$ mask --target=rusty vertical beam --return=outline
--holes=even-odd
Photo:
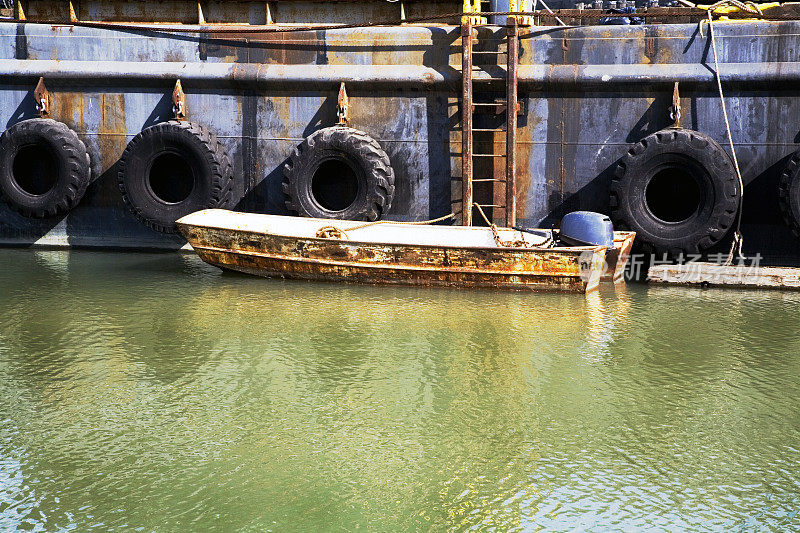
[[[506,215],[506,226],[510,227],[516,225],[516,149],[518,104],[517,87],[518,39],[518,26],[516,17],[512,16],[507,18],[507,103],[506,107],[507,121],[506,156],[506,199],[505,203]]]
[[[472,57],[472,20],[468,17],[463,17],[461,28],[462,50],[462,100],[461,104],[462,126],[462,148],[461,152],[462,162],[462,225],[467,226],[472,225],[473,182],[473,133],[472,70],[473,66]]]

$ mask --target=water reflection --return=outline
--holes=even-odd
[[[39,524],[45,529],[279,529],[457,530],[476,529],[523,530],[728,528],[750,524],[778,530],[792,525],[798,502],[798,319],[795,312],[800,295],[616,286],[589,296],[355,286],[275,281],[221,273],[190,256],[1,251],[6,267],[0,270],[0,443],[0,528]]]

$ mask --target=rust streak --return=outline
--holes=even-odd
[[[110,94],[102,93],[99,97],[100,121],[98,127],[98,142],[102,172],[107,171],[119,158],[127,145],[125,117],[125,105],[124,94]]]
[[[374,243],[329,239],[288,237],[241,230],[204,227],[178,223],[180,230],[204,260],[217,266],[263,276],[379,283],[479,287],[501,287],[528,290],[565,290],[585,292],[597,286],[606,254],[604,247],[548,248],[466,248],[442,246]]]

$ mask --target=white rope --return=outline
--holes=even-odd
[[[537,0],[542,4],[546,11],[555,17],[555,21],[556,19],[562,26],[566,27],[567,25],[557,16],[555,14],[549,7],[545,2],[545,0]]]
[[[742,252],[743,238],[741,232],[741,222],[744,192],[744,184],[733,143],[731,131],[722,88],[712,17],[712,10],[724,2],[719,2],[709,8],[707,12],[710,38],[714,61],[715,74],[722,110],[724,120],[726,127],[729,144],[735,169],[739,183],[740,194],[739,199],[739,204],[736,218],[737,222],[733,240],[725,265],[732,265],[735,252],[738,258],[743,258]]]

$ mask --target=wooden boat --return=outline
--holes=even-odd
[[[177,226],[203,261],[221,268],[269,277],[393,284],[496,288],[522,290],[550,290],[586,292],[596,288],[603,273],[606,247],[543,247],[543,237],[506,228],[497,228],[497,236],[502,244],[513,242],[515,246],[499,246],[490,227],[412,225],[388,222],[366,224],[361,222],[243,213],[217,209],[194,212],[177,221]]]

